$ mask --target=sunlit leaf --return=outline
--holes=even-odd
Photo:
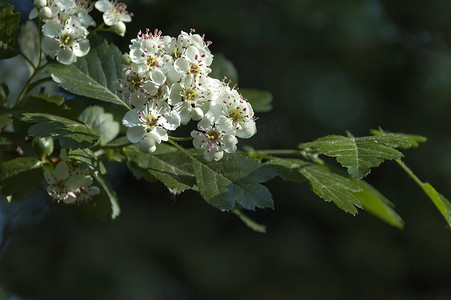
[[[46,69],[52,76],[53,80],[61,85],[65,89],[71,93],[108,102],[120,105],[129,108],[125,101],[118,97],[116,94],[117,79],[122,77],[121,51],[116,46],[108,44],[105,42],[99,46],[90,50],[89,54],[77,60],[75,64],[69,66],[56,63],[49,65]]]
[[[322,154],[336,158],[339,163],[348,169],[348,173],[358,180],[369,174],[371,168],[379,166],[385,160],[395,160],[403,157],[403,154],[394,148],[407,148],[416,146],[420,140],[411,135],[395,134],[382,134],[374,136],[360,137],[355,137],[348,133],[348,137],[335,135],[323,137],[309,143],[304,143],[299,146],[302,149],[312,148]]]

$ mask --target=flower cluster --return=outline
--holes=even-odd
[[[208,76],[211,71],[210,66],[213,60],[213,56],[208,47],[212,43],[207,41],[193,30],[189,33],[183,32],[176,38],[162,35],[161,31],[156,30],[152,32],[148,29],[144,32],[140,31],[135,39],[131,40],[129,56],[130,61],[124,70],[124,78],[119,83],[119,91],[134,109],[126,113],[122,121],[123,125],[127,127],[127,137],[133,143],[139,143],[140,150],[147,153],[155,152],[156,144],[169,140],[167,131],[175,130],[181,125],[187,125],[191,120],[198,121],[197,130],[192,131],[193,143],[195,148],[205,150],[204,156],[207,161],[222,159],[223,152],[234,153],[238,141],[236,137],[249,138],[256,133],[253,109],[249,102],[241,96],[235,88],[231,88],[226,83]]]
[[[125,22],[130,22],[132,15],[126,9],[126,5],[117,1],[111,2],[107,0],[94,1],[90,0],[34,0],[35,7],[31,12],[29,17],[34,18],[39,17],[43,22],[42,29],[43,35],[42,44],[42,49],[45,53],[59,62],[68,65],[76,62],[77,58],[84,56],[90,51],[90,45],[87,37],[89,33],[88,28],[97,25],[89,13],[94,7],[103,13],[103,18],[106,25],[111,26],[111,30],[122,36],[123,36],[126,30]]]
[[[64,159],[57,163],[55,168],[52,173],[48,171],[44,171],[44,178],[49,185],[47,189],[48,194],[55,200],[59,202],[62,201],[67,204],[71,204],[75,203],[78,204],[87,202],[101,192],[97,186],[92,186],[93,179],[87,170],[79,167],[75,161],[73,161]]]

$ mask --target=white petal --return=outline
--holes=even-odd
[[[236,135],[241,138],[249,138],[253,136],[257,131],[255,121],[251,120],[247,120],[246,122],[241,123],[241,129],[236,132]]]
[[[48,37],[43,37],[41,45],[42,49],[45,53],[53,58],[54,58],[56,54],[60,48],[58,40]]]
[[[159,69],[155,69],[151,71],[150,77],[152,81],[153,82],[158,85],[161,85],[165,83],[166,79],[166,77],[163,72]]]
[[[71,204],[75,203],[77,199],[76,195],[72,192],[68,192],[70,193],[67,193],[67,197],[64,200],[63,198],[63,202],[67,204]]]
[[[141,141],[144,136],[145,132],[144,128],[140,126],[137,126],[133,127],[129,127],[127,130],[126,135],[130,142],[135,143],[137,143]]]
[[[81,39],[78,44],[75,44],[73,48],[73,51],[76,56],[79,57],[85,56],[89,51],[90,49],[90,44],[88,39]]]
[[[199,51],[195,46],[191,46],[187,49],[186,54],[187,58],[192,62],[198,61],[200,57]]]
[[[181,95],[181,93],[182,89],[179,83],[174,83],[171,88],[168,100],[168,102],[170,105],[174,105],[180,102],[182,98]]]
[[[61,30],[62,30],[63,24],[61,24],[59,20],[53,20],[46,22],[43,26],[43,34],[46,36],[54,38],[54,37],[59,35]]]
[[[111,2],[106,0],[100,0],[95,3],[95,8],[101,12],[104,12],[111,8],[113,6]]]
[[[60,161],[56,166],[53,174],[57,180],[64,180],[68,178],[69,176],[69,172],[67,164],[65,161]]]
[[[174,62],[175,71],[180,74],[186,74],[189,70],[190,65],[188,61],[184,58],[179,58]]]
[[[139,115],[137,109],[133,109],[133,110],[128,111],[124,116],[122,120],[122,124],[127,127],[133,127],[138,125],[139,121]]]
[[[56,56],[57,61],[63,64],[69,65],[75,62],[76,61],[76,57],[73,51],[69,49],[59,49],[57,53],[57,58]]]
[[[47,183],[49,184],[53,184],[55,181],[55,180],[53,176],[50,172],[46,170],[45,172],[44,170],[44,177]]]
[[[112,26],[118,22],[118,20],[114,15],[114,14],[109,11],[108,11],[103,14],[103,19],[106,25],[108,26]]]
[[[229,135],[227,134],[223,136],[221,141],[222,143],[222,147],[226,152],[231,153],[236,151],[237,147],[236,145],[238,142],[237,138],[233,135]]]
[[[171,111],[173,112],[167,113],[165,118],[166,122],[163,124],[165,129],[171,130],[175,130],[180,124],[181,119],[179,114],[175,111]]]

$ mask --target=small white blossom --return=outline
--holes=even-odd
[[[215,161],[220,160],[223,156],[224,151],[228,153],[232,153],[236,151],[237,147],[236,145],[238,141],[234,135],[228,133],[232,128],[226,124],[215,122],[207,116],[199,122],[197,127],[200,131],[192,130],[191,135],[193,138],[193,144],[196,149],[204,149],[204,158],[208,161],[216,160]]]
[[[100,0],[95,3],[95,8],[101,12],[103,12],[103,20],[107,26],[114,26],[119,23],[120,28],[126,28],[124,23],[131,22],[133,15],[127,11],[127,5],[123,3],[114,0],[113,2],[106,0]],[[122,33],[121,36],[123,36],[125,32],[125,29],[120,31]]]
[[[224,124],[230,124],[234,129],[233,134],[241,138],[251,138],[256,132],[256,127],[254,119],[254,113],[251,104],[239,94],[237,90],[231,89],[228,86],[222,91],[213,103],[210,109],[210,113],[213,115],[215,120]]]
[[[90,48],[89,40],[86,37],[88,33],[87,29],[81,25],[77,19],[70,16],[63,24],[58,20],[50,20],[43,25],[43,31],[44,37],[42,41],[42,47],[44,52],[61,63],[69,65],[75,62],[77,58],[84,56],[89,52]]]
[[[155,151],[157,144],[168,140],[167,130],[175,130],[180,124],[180,116],[174,111],[170,111],[169,107],[165,103],[151,102],[143,107],[143,109],[138,109],[136,108],[127,112],[122,121],[124,126],[128,127],[126,135],[130,142],[134,143],[138,143],[141,151],[148,153]]]
[[[56,166],[53,172],[45,171],[44,173],[44,177],[49,186],[47,187],[47,191],[52,198],[59,202],[62,201],[67,204],[78,203],[85,202],[92,199],[92,197],[100,193],[100,191],[96,186],[92,186],[93,180],[87,171],[78,167],[74,161],[62,160]]]

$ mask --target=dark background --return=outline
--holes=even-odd
[[[123,213],[116,223],[84,223],[74,208],[48,204],[48,199],[36,197],[29,212],[14,212],[3,204],[3,215],[13,215],[2,234],[10,239],[0,257],[0,284],[6,290],[25,298],[38,299],[451,299],[451,232],[438,211],[415,183],[393,162],[386,162],[366,178],[395,204],[406,225],[403,231],[389,226],[363,211],[355,218],[315,196],[306,185],[285,183],[276,179],[267,184],[274,196],[275,210],[258,211],[249,215],[268,226],[268,234],[252,232],[234,215],[220,212],[202,201],[198,194],[190,191],[174,198],[160,184],[138,183],[118,166],[112,165]],[[240,87],[269,90],[274,96],[273,112],[259,114],[258,134],[248,142],[256,148],[294,148],[297,144],[330,134],[344,134],[347,129],[357,136],[367,135],[371,128],[381,127],[388,131],[422,134],[430,140],[419,148],[406,151],[405,161],[422,180],[428,181],[447,197],[451,197],[450,111],[451,107],[451,1],[438,0],[422,1],[364,0],[198,1],[128,0],[129,8],[135,15],[124,39],[109,36],[124,52],[140,28],[157,28],[172,36],[193,27],[214,43],[209,48],[215,53],[222,53],[236,65]],[[47,215],[41,220],[42,210]]]

